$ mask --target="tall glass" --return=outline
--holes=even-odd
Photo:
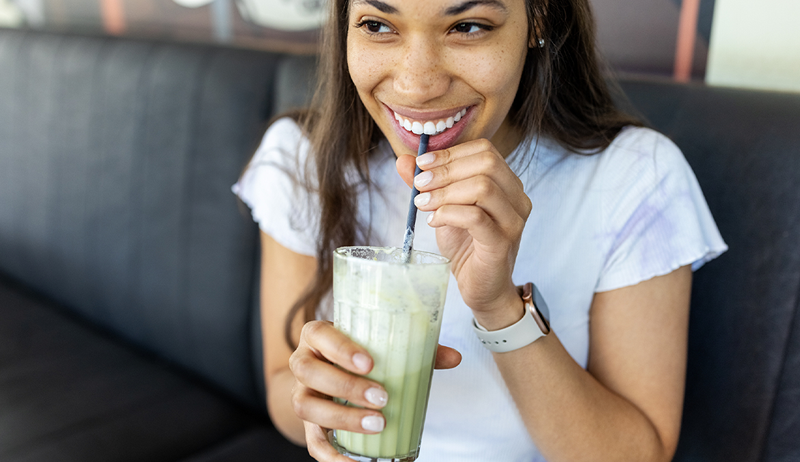
[[[371,247],[343,247],[336,250],[334,256],[334,326],[369,351],[375,364],[367,377],[383,385],[389,395],[388,403],[382,410],[387,424],[381,433],[372,435],[336,430],[332,442],[339,452],[358,461],[371,462],[397,462],[414,461],[418,458],[420,443],[442,318],[442,314],[450,271],[450,261],[441,256],[425,252],[412,251],[410,263],[403,263],[402,249]]]

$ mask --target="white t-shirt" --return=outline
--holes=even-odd
[[[513,277],[517,285],[533,280],[549,305],[552,327],[571,356],[585,369],[589,345],[589,312],[594,293],[629,286],[689,264],[695,270],[728,249],[718,231],[694,175],[679,149],[663,135],[645,128],[625,128],[603,153],[587,156],[570,153],[554,143],[543,141],[524,154],[519,148],[507,160],[522,181],[533,206],[522,237]],[[528,462],[543,460],[530,438],[489,351],[477,339],[471,327],[472,316],[451,276],[444,312],[440,343],[457,349],[464,357],[458,368],[434,372],[419,462],[470,461]],[[232,189],[250,208],[261,229],[285,247],[303,255],[316,255],[318,201],[287,174],[301,175],[309,145],[293,120],[281,119],[270,127],[244,176]],[[385,140],[370,162],[371,180],[381,188],[358,187],[359,221],[372,224],[368,245],[402,246],[410,190],[395,170],[395,156]],[[414,248],[439,253],[434,231],[426,224],[427,213],[418,213]],[[317,312],[320,317],[330,317],[328,304]]]

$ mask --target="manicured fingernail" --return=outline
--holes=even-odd
[[[414,202],[417,207],[425,206],[426,205],[430,202],[431,194],[426,192],[427,193],[421,193],[415,197]]]
[[[417,165],[421,167],[432,163],[435,159],[435,155],[431,153],[426,153],[422,155],[417,157],[416,161]]]
[[[370,360],[368,356],[362,353],[354,354],[352,359],[353,363],[356,367],[358,369],[366,373],[370,370]]]
[[[362,419],[361,424],[363,429],[367,431],[376,432],[381,432],[384,428],[385,422],[383,418],[378,416],[367,416]]]
[[[434,213],[436,212],[431,212],[427,218],[426,220],[428,224],[430,224],[434,217]]]
[[[376,406],[380,407],[384,407],[388,400],[388,396],[387,392],[379,388],[372,387],[365,391],[365,398],[371,403]]]
[[[423,187],[428,184],[432,180],[433,174],[430,172],[423,172],[416,176],[414,180],[414,184],[419,188],[419,187]]]

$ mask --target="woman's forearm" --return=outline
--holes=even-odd
[[[607,389],[573,360],[554,333],[514,352],[494,353],[494,358],[522,416],[524,423],[540,451],[551,462],[568,461],[572,462],[585,461],[669,461],[672,451],[665,448],[655,428],[645,415],[627,400]]]
[[[295,413],[292,407],[292,392],[295,382],[294,376],[288,368],[288,367],[273,373],[269,380],[267,388],[267,403],[269,415],[274,425],[281,433],[285,437],[297,445],[306,446],[304,426],[302,420]]]

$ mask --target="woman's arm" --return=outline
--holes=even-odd
[[[591,310],[590,352],[588,372],[579,366],[566,351],[554,332],[524,348],[506,353],[494,353],[494,358],[522,416],[528,430],[540,450],[549,461],[670,461],[677,446],[683,401],[691,272],[690,267],[683,267],[671,273],[633,286],[596,294]]]
[[[682,407],[691,270],[683,267],[670,274],[623,289],[596,294],[591,309],[590,345],[588,371],[581,368],[569,355],[554,332],[528,346],[511,352],[493,355],[532,439],[549,461],[668,461],[676,447]],[[428,223],[435,228],[441,254],[450,258],[460,293],[478,322],[489,330],[500,330],[521,320],[524,307],[511,279],[524,225],[531,211],[531,203],[520,181],[490,141],[474,140],[445,150],[428,153],[415,159],[424,172],[413,180],[420,192],[416,202],[420,210],[432,211]],[[410,184],[415,160],[410,156],[399,156],[397,166],[402,177]]]
[[[293,351],[286,343],[284,333],[285,320],[292,306],[308,286],[314,277],[317,265],[316,258],[298,254],[282,246],[268,235],[262,232],[261,237],[262,250],[260,303],[261,311],[262,342],[264,353],[264,370],[266,383],[268,412],[274,425],[286,438],[299,445],[305,445],[305,438],[303,422],[295,413],[292,406],[292,390],[295,384],[295,379],[289,368],[289,359]],[[303,314],[299,313],[293,324],[293,338],[298,339],[303,325]]]

